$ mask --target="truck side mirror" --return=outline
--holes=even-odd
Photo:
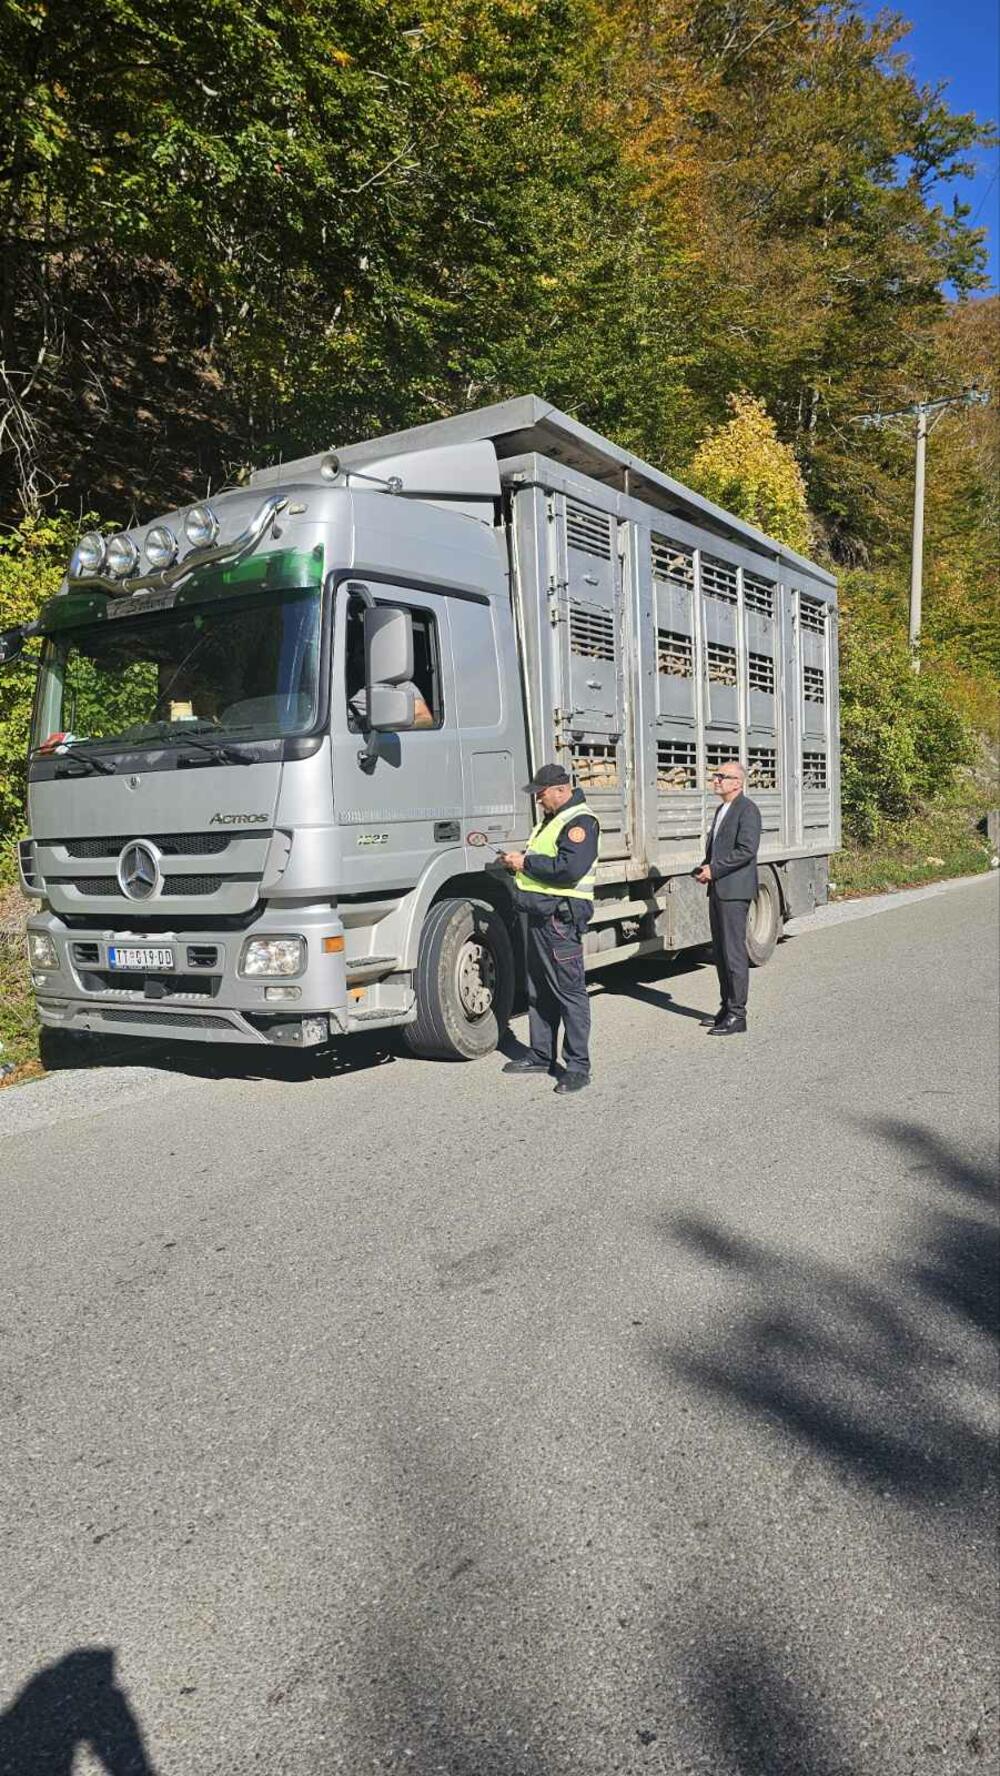
[[[393,686],[412,678],[414,667],[413,623],[410,613],[398,608],[371,606],[364,611],[366,686],[370,700],[373,687],[381,685]]]
[[[0,631],[0,667],[8,664],[22,653],[25,640],[25,631],[21,625]]]
[[[381,683],[372,685],[368,693],[368,727],[375,732],[407,730],[413,727],[415,720],[415,694],[413,688]]]

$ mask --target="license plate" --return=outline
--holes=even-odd
[[[174,969],[174,953],[171,947],[136,947],[110,946],[108,950],[108,967],[113,970],[169,971]]]

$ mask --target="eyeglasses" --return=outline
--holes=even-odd
[[[717,772],[711,774],[711,780],[728,782],[733,781],[740,781],[734,774],[726,774]]]

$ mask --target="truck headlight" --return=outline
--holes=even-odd
[[[239,964],[239,972],[243,977],[280,976],[294,976],[300,974],[304,968],[306,948],[304,939],[300,937],[250,938],[244,945]]]
[[[107,545],[106,556],[106,563],[109,573],[117,578],[124,578],[135,570],[139,559],[137,546],[129,536],[123,533],[111,538]]]
[[[214,543],[219,533],[219,521],[215,513],[209,505],[201,504],[190,509],[185,518],[184,527],[188,541],[194,549],[206,548]]]
[[[79,540],[70,560],[69,572],[70,578],[81,578],[96,575],[100,570],[105,558],[105,539],[100,533],[88,533]]]
[[[47,933],[30,931],[28,935],[28,955],[30,968],[34,971],[54,970],[60,966],[55,943]]]
[[[151,528],[146,536],[144,547],[147,560],[154,569],[165,569],[172,564],[177,554],[178,545],[176,537],[167,526],[159,525]]]

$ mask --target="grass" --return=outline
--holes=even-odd
[[[980,807],[941,805],[888,827],[873,847],[848,847],[832,856],[830,865],[831,897],[839,899],[919,885],[952,877],[984,872],[990,868],[991,848],[983,831]],[[25,956],[25,927],[29,906],[15,884],[0,884],[0,1063],[14,1068],[0,1079],[0,1085],[16,1084],[44,1071],[39,1055],[38,1030]]]
[[[910,887],[989,870],[994,852],[982,827],[982,807],[945,804],[928,808],[903,821],[887,824],[877,843],[869,847],[849,846],[830,857],[831,898],[840,899]]]

